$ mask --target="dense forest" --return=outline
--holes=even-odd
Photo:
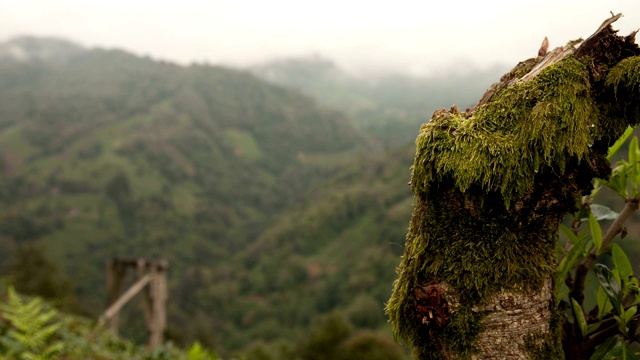
[[[413,139],[434,110],[462,101],[470,107],[501,72],[501,68],[447,78],[414,78],[392,75],[370,79],[349,75],[325,59],[282,60],[246,71],[202,64],[182,66],[140,57],[119,50],[87,49],[61,40],[24,37],[0,44],[0,241],[0,267],[5,283],[13,283],[20,293],[42,296],[64,310],[96,320],[106,304],[104,273],[106,260],[118,256],[165,258],[170,262],[167,341],[187,348],[196,341],[226,358],[241,355],[249,359],[374,359],[373,352],[385,359],[402,359],[404,352],[393,340],[383,309],[390,293],[412,209],[412,196],[408,184],[414,151]],[[146,338],[140,307],[135,301],[124,309],[120,334],[142,344]]]

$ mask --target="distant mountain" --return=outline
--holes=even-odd
[[[310,197],[329,192],[322,184],[346,168],[359,169],[361,155],[371,145],[343,114],[319,104],[298,92],[265,82],[246,72],[211,66],[181,66],[137,57],[118,50],[86,49],[64,42],[23,38],[2,43],[0,66],[0,223],[0,241],[5,249],[0,261],[7,263],[12,249],[22,243],[45,243],[53,259],[59,262],[76,285],[76,292],[85,308],[95,315],[104,307],[104,262],[112,256],[167,257],[171,264],[170,332],[174,338],[188,341],[196,337],[222,351],[243,349],[253,338],[235,339],[233,329],[245,320],[244,300],[232,296],[251,294],[222,290],[232,306],[224,311],[202,312],[216,304],[217,298],[192,297],[199,289],[189,288],[189,274],[201,273],[204,289],[228,284],[218,279],[226,273],[244,275],[244,253],[284,215],[308,205]],[[145,336],[139,320],[123,327],[124,334]],[[308,313],[307,317],[331,311],[331,307]],[[234,278],[233,287],[242,286],[242,278]],[[308,317],[301,326],[309,325]]]
[[[65,62],[87,50],[83,47],[63,39],[53,38],[43,38],[28,36],[24,36],[11,39],[5,42],[0,42],[0,61],[31,62],[37,61],[56,62]]]
[[[415,139],[420,124],[429,121],[434,110],[452,107],[451,99],[456,99],[458,107],[463,109],[474,105],[489,86],[508,70],[507,66],[497,65],[485,70],[476,70],[469,65],[466,69],[459,67],[432,77],[416,77],[400,74],[389,73],[367,76],[355,76],[341,69],[333,62],[318,55],[305,58],[280,59],[257,66],[250,69],[256,75],[270,82],[294,88],[318,99],[323,103],[347,113],[357,126],[388,146],[400,146]]]

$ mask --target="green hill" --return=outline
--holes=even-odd
[[[360,203],[362,196],[380,196],[378,206],[394,202],[362,184],[342,194],[329,191],[325,180],[345,171],[359,174],[363,155],[371,144],[344,115],[325,107],[298,92],[266,83],[248,73],[220,67],[196,65],[185,67],[138,57],[118,50],[86,49],[60,40],[25,38],[0,44],[0,54],[23,54],[0,57],[0,118],[0,239],[8,254],[23,243],[45,244],[51,257],[74,282],[76,295],[85,312],[97,315],[104,305],[104,261],[114,256],[166,257],[171,263],[170,337],[187,343],[197,338],[223,352],[242,349],[255,339],[246,329],[260,335],[277,326],[293,325],[269,336],[279,337],[291,329],[306,329],[314,316],[335,310],[332,302],[284,323],[269,314],[251,321],[251,308],[263,289],[244,289],[255,286],[256,267],[266,259],[279,257],[285,267],[293,266],[299,272],[282,275],[292,282],[277,285],[294,303],[310,307],[292,296],[306,287],[306,275],[315,276],[317,265],[306,263],[310,250],[291,248],[286,257],[282,251],[266,252],[272,241],[268,234],[288,233],[286,222],[296,222],[297,212],[305,213],[305,224],[321,228],[327,220],[310,218],[316,210],[341,222],[334,209],[356,214],[369,203]],[[300,237],[296,244],[325,249],[334,239]],[[144,337],[140,322],[126,322],[122,333]],[[5,266],[14,259],[7,254],[0,258]],[[338,209],[351,200],[353,209]],[[26,55],[55,53],[52,57]],[[269,301],[286,304],[269,296]]]

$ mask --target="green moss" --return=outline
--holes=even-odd
[[[614,87],[616,94],[619,87],[623,86],[623,87],[634,90],[636,93],[640,94],[640,56],[635,56],[624,59],[611,69],[606,77],[605,85]]]
[[[501,82],[507,79],[511,80],[514,79],[518,79],[522,77],[528,73],[538,62],[541,58],[531,58],[521,62],[516,65],[511,71],[501,78]]]
[[[589,93],[590,88],[586,66],[574,59],[570,58],[544,69],[541,74],[529,81],[517,83],[494,96],[491,102],[482,106],[469,119],[459,114],[445,113],[422,126],[418,140],[413,182],[414,191],[423,192],[432,182],[440,182],[449,177],[463,193],[476,184],[488,192],[499,191],[507,205],[525,193],[532,185],[536,174],[544,167],[551,167],[561,174],[564,170],[566,161],[569,157],[582,158],[599,133],[598,110]]]
[[[470,306],[466,305],[461,307],[454,313],[450,319],[449,325],[443,335],[443,339],[447,343],[449,348],[458,355],[460,359],[470,359],[474,352],[474,343],[481,330],[480,323],[488,314],[487,312],[474,312]]]
[[[605,79],[605,84],[613,94],[615,106],[610,109],[607,118],[613,120],[614,124],[616,119],[622,119],[633,126],[640,123],[640,102],[637,100],[640,95],[640,55],[634,57],[630,57],[621,61],[609,71]],[[621,133],[625,129],[616,129]],[[621,121],[619,126],[624,126]]]

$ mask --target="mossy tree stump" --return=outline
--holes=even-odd
[[[607,178],[612,170],[606,157],[609,146],[630,126],[640,122],[640,51],[632,34],[619,37],[610,25],[622,15],[609,18],[589,39],[572,42],[548,53],[542,48],[540,56],[522,62],[490,88],[476,107],[460,113],[456,109],[436,111],[429,123],[422,126],[416,142],[417,147],[411,182],[414,195],[414,210],[397,279],[387,309],[396,336],[412,346],[415,359],[562,359],[560,315],[556,310],[552,288],[557,266],[556,244],[559,224],[565,214],[577,210],[581,196],[591,192],[593,177]]]

